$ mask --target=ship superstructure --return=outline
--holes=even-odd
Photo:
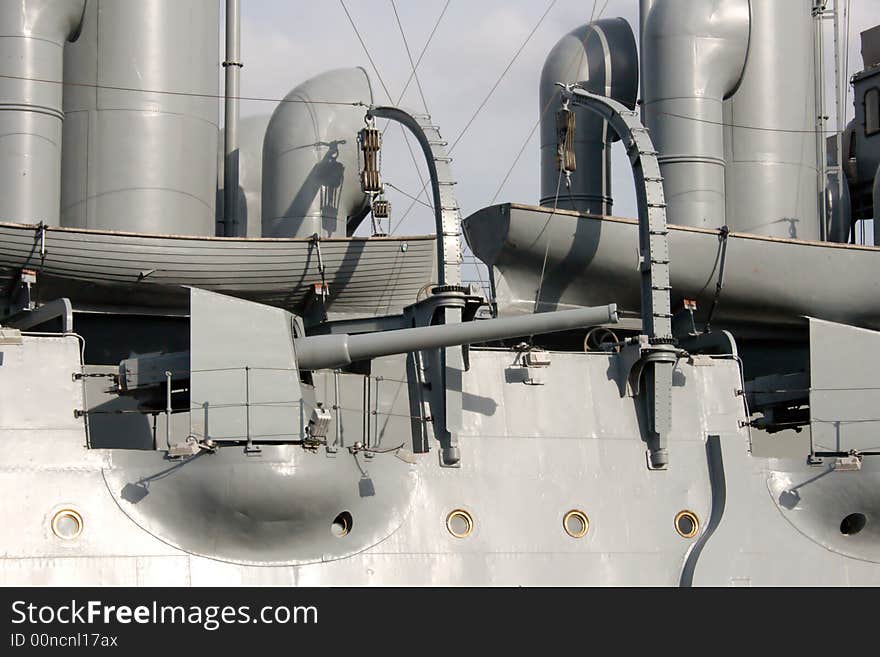
[[[365,68],[333,69],[294,86],[269,117],[238,120],[239,2],[227,0],[225,129],[220,130],[217,1],[26,0],[0,6],[0,173],[0,311],[0,508],[7,528],[0,568],[2,584],[653,585],[879,584],[880,580],[880,446],[877,442],[880,352],[879,247],[856,242],[857,230],[880,206],[880,27],[862,34],[864,69],[853,77],[856,117],[842,132],[829,132],[824,111],[822,23],[837,9],[817,0],[642,0],[636,29],[622,18],[601,18],[576,27],[547,54],[539,91],[540,205],[494,204],[461,219],[446,141],[430,115],[378,103]],[[435,231],[427,235],[388,235],[380,121],[398,123],[413,137],[427,166]],[[620,140],[632,169],[639,216],[614,217],[609,161]],[[462,280],[462,238],[491,274],[489,290]]]

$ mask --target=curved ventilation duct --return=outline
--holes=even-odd
[[[360,67],[333,70],[314,77],[292,90],[274,111],[266,132],[263,149],[262,216],[262,233],[264,237],[345,236],[352,233],[369,208],[369,200],[360,187],[357,133],[363,128],[366,108],[352,103],[372,104],[373,96],[367,72]]]
[[[169,1],[165,0],[89,0],[82,37],[65,54],[65,78],[64,103],[65,114],[63,159],[62,224],[67,226],[149,233],[215,235],[216,157],[219,128],[218,94],[219,8],[216,0]]]
[[[575,109],[576,123],[574,147],[577,169],[572,175],[570,192],[559,180],[559,171],[556,164],[557,141],[556,112],[561,107],[559,83],[577,83],[590,92],[612,98],[631,108],[635,107],[638,85],[638,55],[634,34],[624,18],[610,18],[596,21],[578,28],[563,37],[550,52],[543,67],[540,85],[541,147],[541,205],[554,206],[558,186],[559,190],[558,207],[598,214],[610,214],[612,204],[610,158],[612,141],[617,139],[604,120],[584,108]]]
[[[64,44],[77,38],[81,27],[86,0],[8,0],[0,3],[0,22],[4,33],[0,38],[0,95],[0,175],[5,183],[4,193],[0,197],[0,220],[24,223],[59,225],[62,128],[62,87],[64,59],[63,54]]]
[[[725,168],[723,100],[736,91],[744,69],[749,42],[749,0],[656,0],[642,5],[650,11],[642,20],[644,27],[642,38],[644,116],[658,150],[670,224],[716,228],[728,223],[725,217]]]
[[[819,201],[817,189],[816,94],[814,75],[812,0],[751,0],[751,36],[746,66],[738,89],[725,108],[725,123],[731,125],[727,129],[727,224],[734,230],[776,237],[816,240],[820,238]]]

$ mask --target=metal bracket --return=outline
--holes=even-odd
[[[416,367],[423,401],[424,425],[427,431],[433,430],[434,436],[441,446],[439,457],[441,467],[460,467],[461,456],[456,427],[460,425],[461,407],[460,371],[464,368],[463,347],[450,347],[444,349],[419,352],[415,357],[422,366]],[[472,286],[438,285],[431,290],[428,298],[403,310],[410,324],[416,326],[429,326],[440,314],[444,323],[470,320],[485,301]]]

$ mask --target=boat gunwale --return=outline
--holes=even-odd
[[[751,233],[735,231],[729,231],[729,237],[751,240],[817,247],[857,250],[861,251],[876,252],[880,251],[880,246],[818,241],[814,240],[802,240],[759,235]],[[620,223],[638,225],[638,219],[605,215],[598,215],[571,210],[557,209],[550,207],[513,203],[502,203],[491,207],[502,207],[507,206],[511,209],[540,212],[546,214],[554,214],[614,223]],[[711,229],[671,224],[667,224],[668,229],[675,231],[712,235],[718,237],[721,229]],[[488,208],[484,208],[469,216],[477,214]]]
[[[315,237],[291,237],[287,238],[257,237],[232,237],[185,235],[157,233],[145,233],[61,226],[51,226],[47,225],[0,221],[0,229],[9,229],[30,232],[45,230],[52,233],[94,235],[128,237],[163,240],[172,239],[195,241],[214,241],[226,243],[239,243],[247,245],[258,245],[264,243],[278,243],[301,244],[311,243],[315,241]],[[433,234],[421,235],[399,236],[395,235],[381,236],[317,237],[320,242],[380,242],[421,241],[435,241],[437,236]]]

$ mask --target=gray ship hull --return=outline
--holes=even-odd
[[[5,523],[0,585],[428,585],[715,585],[880,584],[875,527],[854,536],[841,536],[838,515],[858,508],[873,517],[880,508],[880,470],[870,458],[858,472],[791,459],[761,456],[745,420],[740,369],[734,358],[700,356],[679,362],[674,383],[669,469],[658,472],[647,469],[639,406],[629,391],[622,396],[619,355],[552,353],[542,386],[525,384],[517,354],[506,350],[471,350],[469,370],[462,375],[461,467],[439,468],[435,449],[403,459],[392,453],[378,453],[371,459],[347,451],[305,450],[297,446],[264,446],[259,456],[231,446],[175,466],[160,451],[89,449],[85,422],[73,412],[87,404],[84,384],[70,376],[82,367],[78,338],[8,334],[2,346],[0,435],[7,446],[0,457],[0,507]],[[360,405],[362,376],[342,374],[335,400],[339,418],[332,435],[351,446],[370,424],[380,446],[394,447],[413,422],[412,390],[406,383],[404,356],[375,360],[371,377],[375,390],[367,414]],[[53,532],[52,519],[63,510],[74,510],[82,519],[81,534],[64,540]],[[568,534],[564,519],[569,511],[580,510],[590,523],[583,538]],[[468,513],[473,523],[463,539],[450,534],[448,519],[456,509]],[[692,512],[700,525],[692,537],[681,536],[674,521],[682,510]],[[350,509],[354,526],[341,538],[330,531],[334,514]],[[322,372],[312,382],[319,397],[334,399],[333,372]]]

